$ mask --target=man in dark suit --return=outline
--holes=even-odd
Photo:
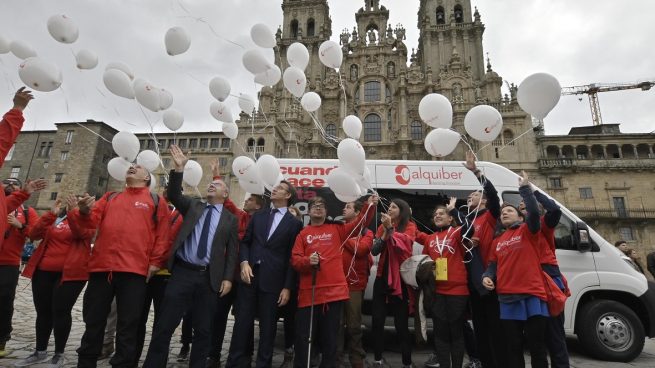
[[[228,188],[222,180],[213,180],[207,190],[207,203],[182,195],[182,180],[184,168],[188,160],[179,147],[173,145],[170,149],[176,170],[171,171],[167,195],[184,219],[177,237],[172,245],[167,267],[172,272],[165,293],[160,317],[155,325],[144,367],[151,368],[166,367],[171,337],[183,316],[190,308],[193,315],[193,326],[194,332],[190,362],[191,368],[204,368],[210,350],[211,332],[211,323],[218,300],[216,294],[223,296],[230,292],[238,256],[237,247],[238,221],[234,215],[223,209],[223,204],[228,195]]]
[[[243,364],[249,366],[247,353],[249,341],[249,334],[253,327],[255,316],[259,317],[259,328],[260,334],[256,364],[257,368],[271,367],[277,320],[277,307],[285,305],[289,300],[291,289],[296,287],[296,279],[295,272],[289,264],[291,252],[296,236],[302,229],[302,222],[288,212],[288,207],[294,202],[296,195],[294,187],[288,181],[283,181],[273,189],[270,196],[272,208],[258,212],[253,215],[240,245],[239,256],[241,263],[241,281],[238,285],[236,307],[238,311],[236,318],[226,367],[240,368]]]

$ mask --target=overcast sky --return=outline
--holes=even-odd
[[[136,75],[172,92],[174,96],[173,107],[184,113],[186,121],[181,131],[218,130],[220,125],[211,117],[208,106],[213,100],[206,85],[213,76],[222,75],[231,81],[233,94],[244,93],[255,95],[255,83],[240,62],[243,50],[254,46],[249,36],[251,25],[265,22],[274,32],[282,22],[281,0],[32,0],[2,0],[3,9],[0,13],[0,35],[11,40],[21,40],[31,45],[40,56],[57,64],[63,73],[62,89],[48,93],[37,93],[37,99],[28,110],[25,129],[52,129],[57,122],[95,120],[104,121],[117,128],[140,132],[149,130],[147,119],[161,131],[160,113],[141,112],[136,102],[112,95],[102,84],[103,67],[110,61],[121,61],[131,66]],[[634,0],[623,2],[612,0],[472,0],[473,5],[478,7],[485,25],[484,51],[489,52],[494,70],[506,80],[517,84],[529,74],[542,71],[555,75],[563,86],[655,80],[655,50],[653,46],[655,2],[651,0]],[[652,132],[655,128],[652,110],[655,103],[655,90],[645,92],[638,90],[603,93],[599,95],[604,123],[621,123],[622,132]],[[547,134],[566,134],[572,126],[591,125],[591,115],[587,98],[585,94],[580,102],[577,96],[562,97],[559,104],[545,120]],[[380,0],[390,11],[391,25],[402,23],[407,30],[407,44],[410,49],[416,46],[418,38],[417,21],[418,0]],[[20,61],[10,53],[0,55],[0,108],[8,110],[14,90],[21,85],[17,72]],[[80,28],[80,37],[73,45],[64,45],[51,38],[46,27],[47,18],[55,14],[67,14]],[[364,4],[364,0],[330,0],[329,4],[333,21],[333,40],[337,41],[341,29],[355,26],[354,13]],[[181,25],[191,34],[192,46],[186,53],[175,57],[166,55],[163,40],[166,29]],[[73,53],[83,48],[94,51],[100,58],[99,67],[89,71],[76,70]],[[236,112],[236,98],[229,100]]]

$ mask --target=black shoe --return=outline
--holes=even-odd
[[[221,364],[220,359],[220,357],[208,357],[206,363],[206,368],[220,368]]]
[[[189,345],[185,344],[181,347],[180,351],[177,356],[177,361],[179,362],[183,362],[188,360],[188,356],[190,348],[189,349]]]

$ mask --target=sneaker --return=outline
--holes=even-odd
[[[190,350],[189,345],[183,344],[177,356],[177,361],[179,362],[183,362],[188,360],[188,355]]]
[[[6,342],[1,342],[0,345],[0,358],[3,358],[7,356],[8,355],[8,351],[6,349]]]
[[[463,367],[466,368],[481,368],[483,367],[481,361],[480,361],[476,359],[470,361]]]
[[[371,363],[371,367],[376,368],[382,368],[389,367],[384,359],[380,359],[382,360],[376,361],[374,360],[372,364]]]
[[[103,344],[103,347],[100,355],[97,360],[101,360],[109,358],[114,352],[114,344],[113,342],[111,343]]]
[[[35,351],[34,353],[14,364],[15,367],[25,367],[44,362],[48,360],[47,352],[45,351]]]
[[[437,359],[437,358],[436,354],[432,353],[433,354],[430,354],[429,358],[424,364],[425,367],[432,368],[436,368],[440,367],[440,365]]]
[[[64,356],[63,353],[56,353],[50,361],[48,368],[60,368],[65,366],[66,361]]]

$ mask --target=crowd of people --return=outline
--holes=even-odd
[[[469,367],[502,368],[525,367],[523,348],[528,347],[533,368],[553,367],[569,367],[563,324],[563,303],[569,290],[555,258],[554,230],[562,213],[554,201],[535,189],[524,172],[519,181],[521,205],[502,204],[491,181],[477,168],[473,153],[469,151],[464,165],[480,182],[482,189],[469,194],[465,205],[457,209],[455,197],[446,203],[434,203],[433,232],[421,232],[413,221],[411,204],[401,199],[382,200],[375,194],[344,205],[342,223],[328,219],[326,198],[313,197],[307,205],[309,223],[305,226],[295,206],[296,189],[285,179],[272,189],[268,200],[252,194],[239,209],[229,197],[230,189],[220,176],[217,162],[212,168],[214,176],[202,200],[183,195],[182,179],[187,157],[177,145],[169,147],[174,166],[164,195],[150,193],[151,174],[140,164],[129,167],[124,190],[107,193],[99,198],[86,194],[58,199],[40,218],[33,209],[20,206],[33,192],[45,188],[45,181],[5,181],[0,196],[0,215],[9,219],[0,225],[5,238],[0,239],[0,356],[6,353],[6,343],[11,337],[11,320],[24,238],[41,241],[22,274],[32,279],[32,295],[36,312],[36,350],[15,365],[21,367],[47,362],[53,367],[63,367],[65,348],[70,333],[72,308],[84,288],[83,313],[85,328],[77,353],[78,368],[96,367],[98,359],[106,354],[106,333],[115,318],[115,350],[109,362],[113,367],[128,368],[138,367],[143,354],[148,314],[154,304],[153,332],[142,366],[152,368],[167,367],[171,340],[178,325],[184,320],[186,340],[178,357],[187,358],[190,367],[247,367],[271,367],[278,320],[284,318],[285,358],[282,367],[309,367],[320,353],[320,367],[338,367],[345,358],[353,368],[366,366],[366,352],[362,345],[362,301],[374,260],[378,256],[371,309],[372,319],[373,367],[388,366],[383,357],[385,319],[392,315],[403,367],[413,367],[409,318],[421,306],[433,320],[434,352],[425,367],[462,368],[468,351]],[[0,166],[23,124],[22,112],[33,96],[22,88],[14,96],[14,106],[0,122]],[[419,299],[401,275],[402,264],[412,256],[414,242],[419,242],[430,261],[421,286],[429,294]],[[235,315],[232,336],[225,334],[230,310]],[[381,206],[381,220],[375,231],[368,229]],[[53,330],[55,347],[53,356],[46,351]],[[220,357],[224,340],[229,340],[229,356]],[[258,319],[258,346],[254,347],[254,320]]]

